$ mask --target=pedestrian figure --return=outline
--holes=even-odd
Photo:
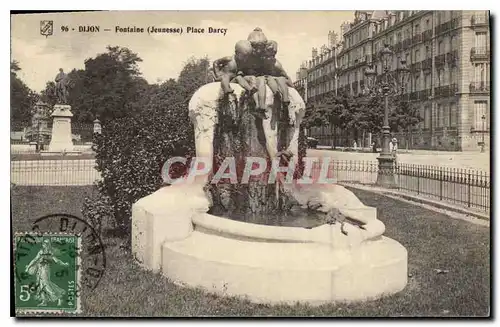
[[[353,145],[354,151],[357,151],[357,142],[355,141],[354,140]]]
[[[395,138],[393,138],[392,141],[393,146],[392,151],[394,155],[396,155],[397,149],[397,139]]]

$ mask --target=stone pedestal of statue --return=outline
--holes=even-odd
[[[51,140],[49,146],[49,152],[73,152],[73,146],[71,130],[71,118],[73,115],[71,112],[71,106],[67,105],[56,104],[54,107],[54,110],[52,114],[53,120]]]

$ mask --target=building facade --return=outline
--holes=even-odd
[[[307,78],[302,74],[296,83],[306,86],[306,100],[309,104],[319,102],[327,94],[345,92],[354,96],[360,94],[365,87],[365,69],[371,64],[380,75],[383,69],[378,54],[387,44],[394,53],[392,69],[397,69],[401,59],[405,60],[410,73],[403,98],[419,110],[423,122],[411,130],[401,133],[394,133],[403,148],[464,151],[480,149],[482,141],[489,148],[490,104],[490,32],[488,11],[356,11],[353,23],[346,23],[341,26],[342,36],[339,42],[322,48],[319,52],[314,48],[307,66]],[[345,146],[350,134],[330,127],[311,128],[310,134],[326,145],[335,144]]]

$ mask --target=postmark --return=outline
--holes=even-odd
[[[34,312],[55,313],[78,313],[85,309],[81,304],[81,296],[89,297],[98,287],[106,268],[106,261],[105,248],[100,236],[90,224],[77,216],[66,214],[52,214],[35,219],[30,230],[23,233],[17,233],[14,242],[14,267],[16,283],[16,313]],[[33,306],[33,297],[44,287],[35,281],[36,276],[27,271],[25,257],[34,257],[39,249],[38,242],[47,237],[55,237],[50,242],[51,249],[56,248],[55,252],[74,258],[75,262],[76,276],[74,288],[70,290],[77,301],[78,309],[53,308],[46,305],[38,303]],[[64,260],[59,258],[51,259],[54,263],[51,269],[52,274],[59,273],[52,278],[69,278],[71,266],[61,264]],[[18,303],[22,302],[27,296],[26,291],[32,299],[25,307],[18,307]],[[71,237],[76,238],[77,242],[73,242],[64,237]],[[19,299],[21,291],[24,299]],[[21,290],[22,285],[28,285]],[[57,240],[59,236],[63,238]]]
[[[81,276],[81,268],[79,250],[81,246],[81,236],[59,233],[49,233],[40,235],[35,233],[15,234],[14,242],[15,256],[15,266],[19,278],[15,281],[15,303],[16,313],[79,313],[81,309],[80,303],[81,299],[77,294]]]

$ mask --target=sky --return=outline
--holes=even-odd
[[[108,45],[127,47],[140,56],[143,61],[138,65],[143,76],[150,84],[176,77],[189,57],[201,57],[208,56],[211,61],[234,53],[234,45],[237,41],[245,39],[254,28],[260,27],[269,40],[278,41],[278,59],[292,79],[303,61],[310,59],[312,49],[328,43],[328,33],[331,29],[340,35],[340,25],[346,21],[353,21],[354,11],[228,11],[224,12],[210,11],[108,11],[100,12],[11,15],[11,60],[17,60],[21,68],[19,76],[31,89],[39,92],[44,89],[47,81],[53,80],[60,67],[66,71],[84,68],[84,60],[105,52]],[[146,30],[149,26],[174,28],[183,26],[184,34],[148,34]],[[40,20],[53,20],[54,26],[53,35],[47,37],[40,34]],[[144,28],[145,33],[115,33],[116,25],[123,28],[136,26]],[[78,32],[79,26],[89,26],[96,25],[100,27],[100,32],[92,33]],[[228,29],[226,34],[208,34],[208,27]],[[205,28],[205,33],[193,34],[186,34],[187,27]],[[62,31],[63,27],[68,27],[68,31]],[[108,33],[105,29],[112,29]]]

